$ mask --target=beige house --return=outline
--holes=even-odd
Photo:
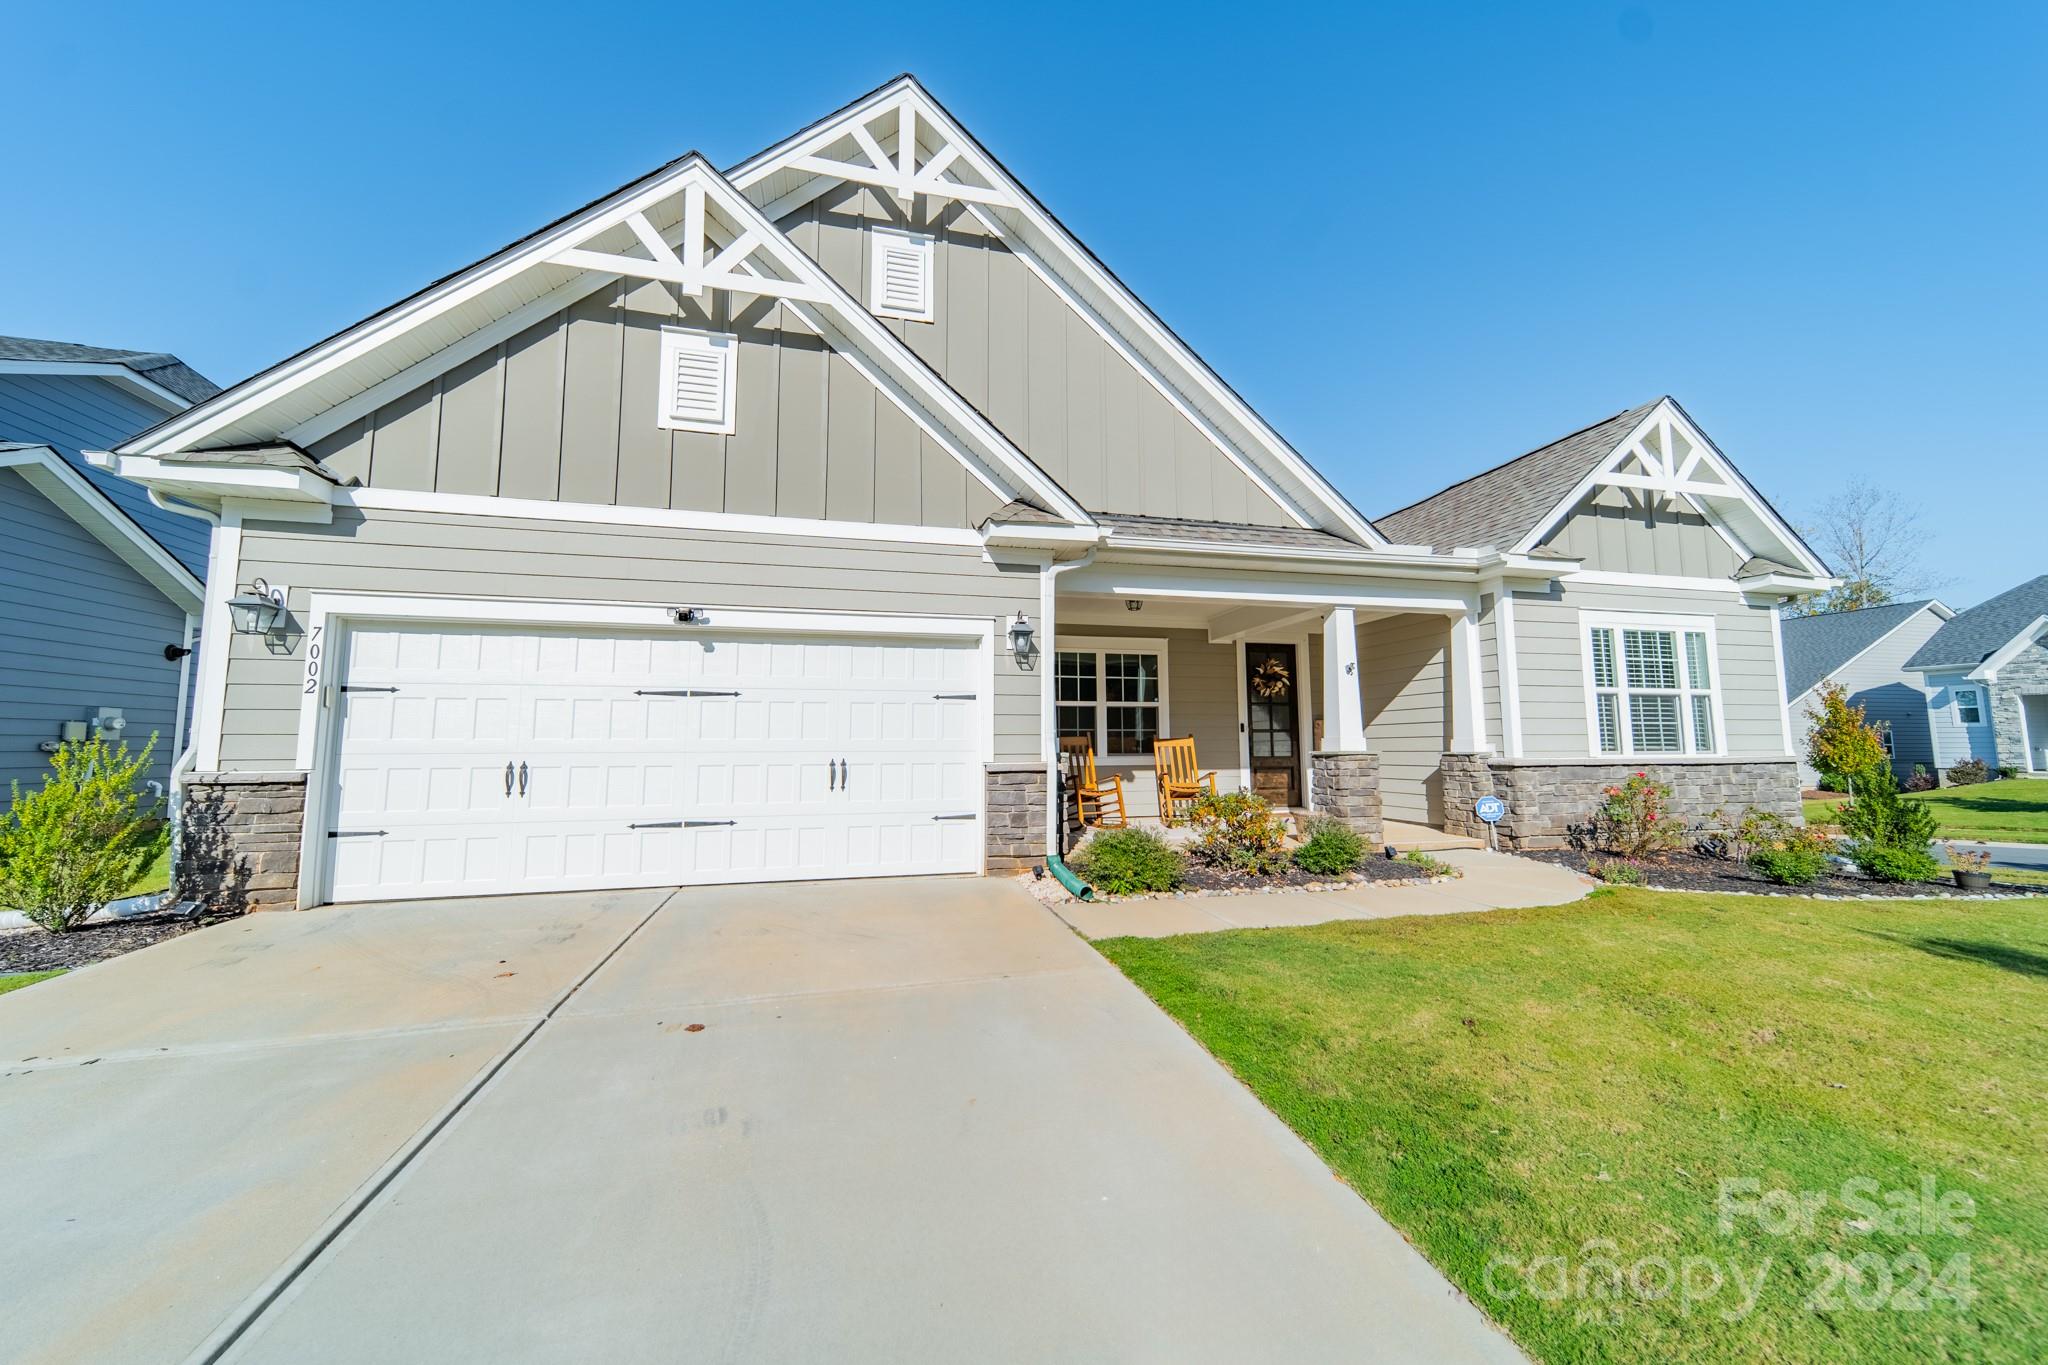
[[[1054,794],[1059,738],[1083,735],[1147,808],[1154,739],[1188,734],[1221,781],[1378,830],[1385,817],[1470,829],[1477,795],[1500,793],[1508,845],[1554,841],[1616,773],[1653,766],[1695,804],[1796,803],[1777,607],[1828,585],[1827,570],[1673,400],[1648,402],[1377,521],[1366,518],[1108,271],[912,78],[903,77],[724,172],[689,154],[99,457],[127,477],[216,518],[187,796],[188,827],[227,896],[275,904],[661,884],[1001,871],[1038,861],[1060,836]]]

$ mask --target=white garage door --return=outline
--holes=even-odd
[[[458,626],[394,625],[351,629],[340,690],[337,753],[327,819],[331,898],[338,901],[609,887],[979,871],[981,854],[978,642],[743,636],[719,639]]]

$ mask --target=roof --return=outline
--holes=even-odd
[[[201,610],[203,593],[200,576],[183,564],[53,446],[32,442],[0,441],[0,467],[17,473],[32,489],[101,543],[180,609],[193,614]]]
[[[985,519],[988,523],[1000,525],[1069,525],[1068,520],[1022,500],[1012,500]]]
[[[1224,544],[1271,548],[1306,548],[1358,552],[1361,548],[1356,542],[1329,532],[1310,528],[1280,527],[1134,514],[1098,514],[1098,519],[1114,537],[1119,535],[1195,544]]]
[[[1395,543],[1427,545],[1439,550],[1458,548],[1508,548],[1519,543],[1665,399],[1661,397],[1617,414],[1454,485],[1406,508],[1375,518],[1375,525]]]
[[[294,444],[285,442],[256,446],[232,447],[176,452],[160,457],[165,463],[217,465],[222,464],[305,470],[335,484],[352,484],[359,482],[352,477],[345,481]]]
[[[1906,662],[1906,668],[1919,670],[1954,667],[1973,668],[2011,642],[2028,627],[2048,613],[2048,574],[2028,581],[1956,615],[1938,631]]]
[[[1785,617],[1782,625],[1787,700],[1799,697],[1927,607],[1933,606],[1932,599],[1890,604],[1854,610]]]
[[[220,388],[170,353],[124,350],[66,342],[7,336],[0,336],[0,359],[77,364],[118,364],[190,403],[202,402],[220,392]]]

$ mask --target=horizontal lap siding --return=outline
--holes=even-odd
[[[1238,654],[1234,643],[1211,644],[1205,630],[1125,628],[1097,625],[1060,626],[1059,639],[1081,644],[1093,638],[1159,638],[1167,641],[1167,683],[1168,737],[1193,736],[1201,771],[1217,771],[1219,791],[1234,790],[1244,782],[1239,743],[1239,704],[1236,674]],[[1131,815],[1157,815],[1156,771],[1149,759],[1127,768],[1105,766],[1105,771],[1123,772],[1132,801]]]
[[[1868,722],[1889,724],[1894,740],[1893,769],[1901,779],[1911,775],[1916,764],[1934,767],[1936,757],[1926,692],[1920,685],[1918,674],[1906,674],[1903,665],[1944,623],[1933,611],[1922,609],[1869,649],[1829,676],[1849,691],[1851,703],[1863,705]],[[1803,762],[1804,740],[1818,706],[1810,693],[1794,713],[1793,742],[1802,754],[1802,777],[1811,785],[1819,776]]]
[[[1709,616],[1715,621],[1722,706],[1727,735],[1728,756],[1783,756],[1782,698],[1776,665],[1771,608],[1730,595],[1604,585],[1561,585],[1548,594],[1517,592],[1515,602],[1518,678],[1525,756],[1532,758],[1589,758],[1584,662],[1577,614],[1582,611],[1637,613],[1648,616]]]
[[[292,607],[303,614],[310,590],[611,602],[1011,618],[1020,610],[1036,617],[1039,603],[1036,568],[998,569],[972,547],[763,536],[486,517],[442,517],[413,513],[340,511],[330,526],[252,525],[244,530],[241,577],[261,576],[292,585]],[[297,640],[288,654],[272,654],[258,638],[236,636],[230,658],[221,766],[233,770],[288,770],[294,763],[304,646]],[[1039,677],[1017,670],[1007,649],[998,647],[995,707],[996,758],[1007,763],[1039,760]]]
[[[1390,818],[1434,824],[1442,823],[1441,782],[1437,772],[1450,735],[1446,679],[1450,626],[1445,617],[1409,614],[1367,622],[1358,628],[1358,658],[1364,681],[1364,716],[1368,750],[1378,754],[1383,811]]]
[[[129,722],[125,737],[136,751],[155,733],[159,741],[150,777],[165,782],[172,761],[180,664],[164,659],[163,647],[182,642],[185,614],[11,469],[0,473],[0,544],[7,546],[8,570],[0,579],[0,641],[4,641],[5,666],[0,668],[0,808],[6,805],[11,780],[33,789],[50,769],[37,744],[58,738],[61,722],[88,720],[101,706],[120,707]]]

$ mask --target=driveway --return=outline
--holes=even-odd
[[[0,1312],[12,1359],[41,1361],[996,1360],[1519,1359],[1510,1343],[1148,1000],[1022,890],[1002,881],[924,880],[378,905],[248,917],[0,998]]]

